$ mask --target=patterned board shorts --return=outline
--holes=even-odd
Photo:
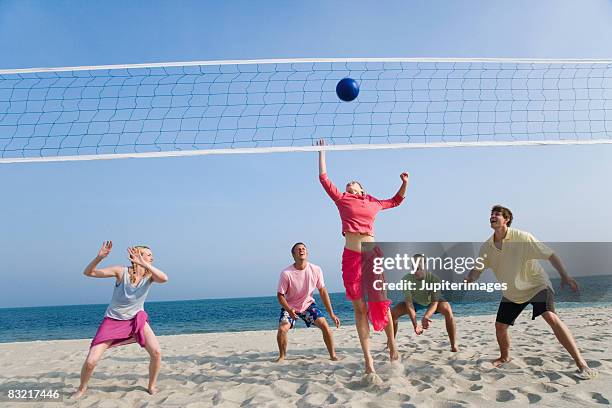
[[[306,324],[307,327],[311,327],[317,319],[324,316],[323,312],[317,307],[316,303],[313,303],[308,306],[306,310],[297,314]],[[279,319],[279,323],[288,322],[291,326],[292,329],[295,324],[295,319],[292,319],[288,312],[283,308],[281,308]]]

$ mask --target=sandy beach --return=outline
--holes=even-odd
[[[531,404],[535,406],[605,406],[612,402],[612,324],[609,320],[611,308],[584,308],[580,309],[560,309],[559,314],[573,332],[586,360],[600,372],[595,380],[579,381],[571,375],[576,370],[571,359],[558,343],[542,318],[532,322],[529,313],[522,313],[512,331],[513,361],[498,369],[492,367],[491,360],[498,356],[492,316],[458,317],[457,324],[460,341],[459,353],[450,353],[442,318],[436,317],[431,330],[416,338],[407,319],[401,321],[398,342],[402,358],[401,365],[391,366],[384,348],[385,339],[382,333],[372,334],[373,352],[378,373],[383,381],[382,385],[366,385],[362,382],[363,370],[358,338],[353,326],[344,326],[334,332],[340,362],[329,361],[318,329],[295,329],[290,333],[288,361],[274,363],[277,354],[275,330],[263,331],[165,336],[159,336],[163,354],[163,365],[159,380],[160,392],[154,396],[146,394],[148,355],[135,344],[110,350],[96,369],[86,396],[77,402],[68,398],[78,385],[80,368],[87,352],[89,340],[72,340],[0,344],[0,386],[5,396],[8,389],[57,389],[64,397],[62,404],[45,402],[1,402],[2,406],[24,407],[28,406],[135,407],[155,406],[174,407],[244,407],[248,406],[287,407],[349,406],[360,407],[410,407],[515,406]]]

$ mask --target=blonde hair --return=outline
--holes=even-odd
[[[131,283],[135,285],[136,277],[136,268],[141,268],[143,267],[137,265],[133,262],[132,261],[131,271],[130,273],[130,268],[128,268],[129,278]],[[147,246],[143,245],[139,245],[134,247],[142,256],[142,250],[146,249],[150,250],[151,249]],[[143,279],[149,278],[152,276],[151,272],[146,269],[143,276]]]
[[[361,189],[362,193],[362,195],[366,195],[365,189],[363,187],[360,183],[361,182],[355,181],[357,180],[353,180],[347,183],[347,187],[353,184],[357,184]]]

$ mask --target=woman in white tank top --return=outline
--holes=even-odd
[[[112,241],[106,241],[94,259],[88,264],[83,273],[88,277],[105,278],[115,278],[115,285],[112,299],[106,311],[105,316],[91,344],[89,352],[81,371],[79,390],[72,397],[79,398],[86,392],[89,380],[97,363],[108,348],[137,342],[146,349],[150,356],[148,392],[154,395],[157,391],[156,383],[161,363],[161,353],[158,341],[148,322],[148,317],[144,309],[144,302],[152,283],[164,283],[168,281],[167,275],[153,265],[153,253],[147,246],[128,247],[128,255],[132,265],[127,267],[121,265],[102,268],[97,267],[100,262],[110,254],[112,247]]]

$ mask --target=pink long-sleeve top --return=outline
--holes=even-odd
[[[347,232],[363,234],[374,236],[374,221],[377,214],[380,210],[392,208],[401,204],[404,198],[397,193],[392,199],[380,200],[369,195],[359,195],[346,192],[340,192],[336,186],[329,179],[326,174],[322,174],[318,177],[324,189],[337,206],[342,222],[342,232],[343,236]]]

